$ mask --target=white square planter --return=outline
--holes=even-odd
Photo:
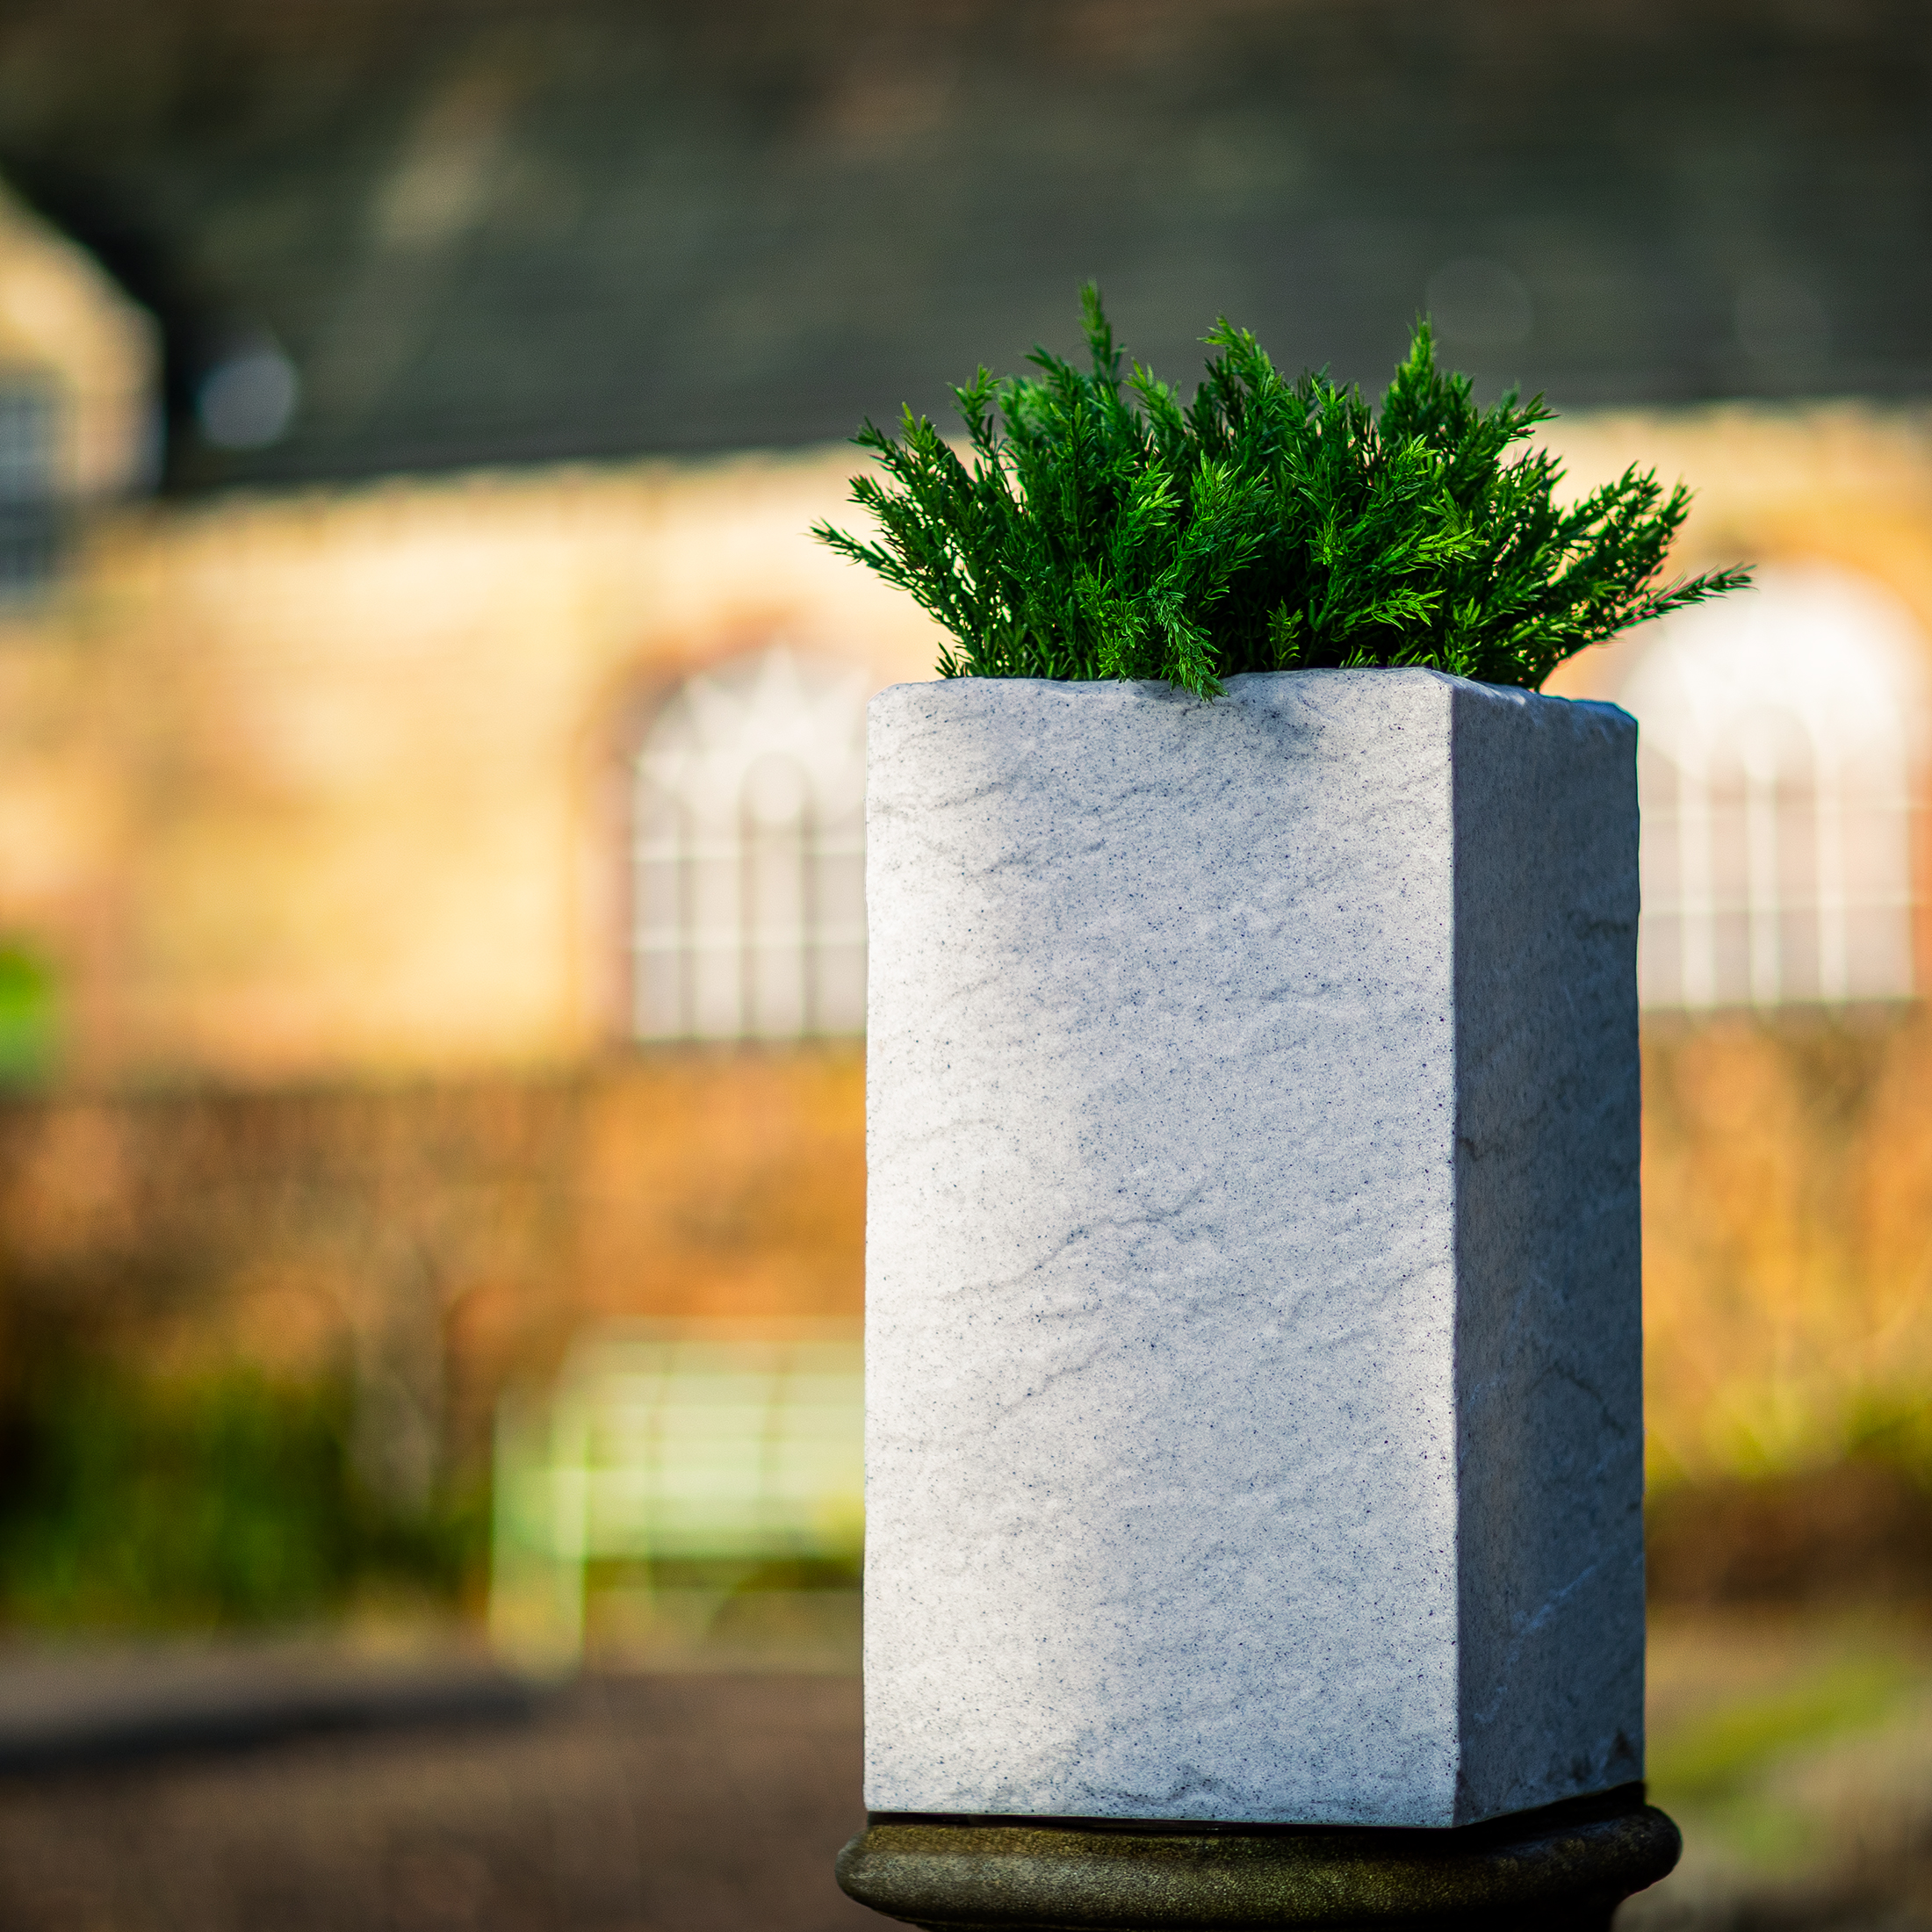
[[[874,1811],[1449,1827],[1614,1786],[1641,1776],[1642,1595],[1634,724],[1621,712],[1409,670],[1240,676],[1208,705],[1160,686],[968,680],[892,688],[871,706],[867,1802]]]

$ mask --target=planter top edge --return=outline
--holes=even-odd
[[[1589,716],[1635,731],[1635,720],[1615,703],[1602,700],[1568,698],[1517,687],[1483,683],[1427,667],[1326,668],[1237,674],[1227,680],[1222,696],[1206,700],[1160,681],[1058,680],[960,676],[896,683],[877,692],[868,707],[875,717],[919,706],[930,717],[935,705],[951,712],[1024,709],[1048,703],[1058,705],[1085,704],[1166,716],[1178,712],[1204,716],[1251,709],[1280,710],[1283,700],[1296,698],[1355,703],[1381,699],[1412,703],[1436,691],[1445,706],[1460,696],[1521,714]]]

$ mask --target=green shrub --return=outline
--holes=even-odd
[[[40,1627],[234,1626],[310,1618],[336,1610],[357,1586],[380,1581],[448,1594],[464,1555],[461,1525],[440,1518],[403,1522],[366,1494],[350,1465],[350,1393],[340,1379],[279,1386],[245,1368],[174,1379],[147,1378],[98,1362],[41,1363],[15,1397],[8,1420],[6,1489],[0,1496],[0,1610],[11,1621]]]
[[[1494,683],[1536,688],[1565,657],[1629,625],[1747,583],[1741,569],[1658,586],[1664,558],[1690,499],[1635,469],[1565,508],[1554,501],[1562,470],[1547,451],[1511,451],[1554,412],[1511,390],[1489,410],[1474,404],[1469,378],[1438,369],[1426,321],[1377,411],[1322,372],[1282,377],[1251,335],[1222,321],[1205,340],[1217,350],[1191,405],[1136,363],[1127,378],[1097,291],[1082,294],[1092,373],[1036,349],[1040,378],[996,378],[984,369],[955,395],[970,435],[970,461],[958,457],[929,421],[907,411],[898,439],[866,422],[854,441],[875,455],[889,479],[854,478],[851,497],[882,526],[877,544],[820,523],[814,535],[914,596],[955,639],[939,660],[942,676],[1162,679],[1205,697],[1237,673],[1324,667],[1425,667]]]
[[[36,953],[16,944],[0,945],[0,1088],[36,1085],[53,1071],[59,1047],[60,1015],[59,987],[50,966]]]

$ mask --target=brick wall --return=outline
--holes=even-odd
[[[798,458],[422,482],[123,512],[99,526],[72,580],[40,608],[0,616],[0,938],[27,938],[51,952],[70,991],[68,1073],[91,1084],[213,1078],[233,1083],[574,1065],[609,1042],[620,1008],[624,754],[652,699],[691,668],[775,641],[860,663],[876,683],[932,674],[934,634],[914,607],[808,540],[809,523],[840,509],[849,452]]]

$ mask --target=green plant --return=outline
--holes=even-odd
[[[37,954],[16,945],[0,945],[0,1087],[30,1086],[47,1078],[57,1056],[60,1015],[59,987],[50,967]]]
[[[874,544],[821,523],[814,535],[912,595],[953,637],[938,663],[942,676],[1163,679],[1204,697],[1236,673],[1320,667],[1427,667],[1489,682],[1536,688],[1565,657],[1627,626],[1748,582],[1736,568],[1655,586],[1690,495],[1635,469],[1565,508],[1554,500],[1563,471],[1547,451],[1507,454],[1554,412],[1511,390],[1488,410],[1475,405],[1469,378],[1438,369],[1426,320],[1377,410],[1322,372],[1284,378],[1249,333],[1221,321],[1205,340],[1217,350],[1191,405],[1136,363],[1127,378],[1096,289],[1082,292],[1092,373],[1036,349],[1039,378],[996,378],[984,369],[955,395],[970,435],[969,461],[908,408],[898,439],[867,422],[855,439],[887,473],[854,479],[851,495],[882,527]]]
[[[243,1626],[315,1617],[336,1609],[359,1587],[389,1583],[442,1596],[454,1593],[468,1527],[450,1509],[404,1521],[363,1490],[350,1467],[351,1396],[342,1378],[278,1385],[244,1367],[218,1368],[180,1379],[145,1376],[100,1360],[40,1360],[13,1391],[4,1419],[4,1482],[0,1484],[0,1618],[40,1628]]]

